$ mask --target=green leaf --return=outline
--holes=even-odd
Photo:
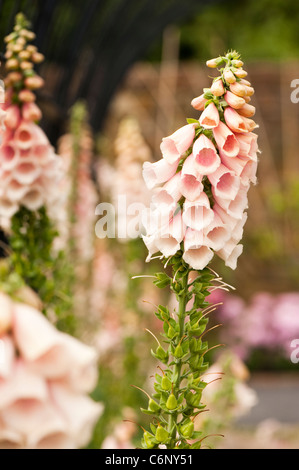
[[[194,123],[199,125],[199,121],[197,119],[191,118],[187,118],[186,120],[188,124],[192,124]]]
[[[156,280],[154,280],[154,284],[159,288],[164,288],[171,283],[171,278],[165,273],[156,273],[155,276],[156,276]]]

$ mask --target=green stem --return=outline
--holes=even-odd
[[[187,275],[182,279],[183,289],[181,295],[179,295],[178,319],[179,329],[179,334],[177,338],[176,346],[180,343],[185,335],[185,326],[186,306],[187,302],[188,282],[188,277]],[[182,360],[179,358],[175,358],[175,363],[173,367],[173,378],[177,378],[176,379],[173,384],[173,393],[178,401],[181,380],[181,376]],[[176,441],[176,427],[178,415],[177,411],[173,413],[169,415],[168,424],[168,432],[171,433],[172,440]],[[174,448],[172,441],[169,445],[169,448]]]

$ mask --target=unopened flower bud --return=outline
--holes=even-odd
[[[224,70],[223,74],[224,78],[226,81],[226,82],[231,84],[235,82],[236,82],[236,78],[232,71],[229,69],[225,69],[227,70]]]
[[[190,438],[192,435],[194,431],[194,422],[189,419],[188,421],[183,424],[180,428],[180,433],[186,438]]]
[[[245,86],[239,83],[240,82],[235,82],[230,85],[230,91],[236,95],[242,97],[243,97],[247,94],[246,91]]]
[[[37,52],[37,47],[33,45],[28,45],[26,49],[28,51],[31,53],[33,53]]]
[[[217,67],[216,58],[212,58],[214,59],[211,59],[207,61],[206,62],[207,67],[214,68],[216,68]]]
[[[245,70],[241,69],[236,69],[236,71],[234,71],[234,74],[239,78],[243,78],[247,76],[248,74]]]
[[[177,400],[174,394],[172,393],[171,393],[168,398],[166,402],[166,406],[169,410],[173,410],[177,408]]]
[[[236,60],[232,60],[232,64],[233,66],[238,68],[243,66],[244,64],[241,60],[235,59]]]
[[[246,96],[252,96],[254,93],[254,88],[250,86],[244,85],[246,92]]]
[[[204,98],[204,94],[201,95],[195,98],[191,101],[191,105],[197,110],[202,111],[204,110],[206,101],[208,101]]]
[[[218,79],[214,81],[211,87],[211,91],[214,96],[222,96],[225,92],[225,91],[222,80],[220,79]]]
[[[25,80],[25,86],[32,90],[37,89],[43,86],[44,85],[44,81],[40,76],[36,75],[35,76],[29,77],[28,76]]]
[[[23,48],[21,44],[14,43],[16,44],[12,45],[11,50],[16,53],[19,53],[22,49]]]
[[[13,54],[11,50],[6,50],[5,54],[4,55],[6,59],[10,59],[11,58]]]
[[[17,82],[21,80],[22,80],[22,74],[20,72],[14,71],[9,73],[6,78],[7,78],[8,82],[13,83]]]
[[[252,117],[255,113],[255,107],[249,104],[245,103],[243,106],[238,109],[239,114],[245,117],[249,117],[248,118]]]
[[[156,443],[153,435],[147,431],[145,431],[143,435],[144,442],[146,446],[146,447],[150,449],[154,447]]]
[[[23,37],[19,37],[16,42],[16,44],[17,44],[23,48],[25,46],[26,42],[26,41]]]
[[[26,38],[26,39],[30,41],[34,40],[36,36],[34,32],[33,32],[25,29],[21,31],[20,34]]]
[[[167,440],[169,436],[169,435],[168,431],[159,424],[156,431],[155,436],[156,440],[161,443]]]
[[[239,82],[240,83],[243,85],[250,86],[251,86],[251,83],[247,80],[245,78],[241,78]]]
[[[219,57],[217,58],[211,59],[206,62],[206,65],[211,68],[216,68],[220,66],[225,64],[225,61],[223,57]]]
[[[15,69],[19,68],[19,62],[18,60],[14,58],[9,58],[11,59],[7,60],[6,65],[6,69],[9,70],[17,70]]]
[[[17,37],[15,32],[13,32],[11,33],[4,38],[4,41],[7,43],[13,40]]]
[[[29,51],[25,50],[21,50],[23,51],[20,51],[19,56],[19,58],[23,60],[27,60],[30,59],[31,55]]]
[[[26,70],[34,68],[33,67],[33,66],[32,62],[28,61],[24,60],[26,61],[22,61],[20,64],[20,68],[23,70]]]
[[[35,101],[35,97],[34,93],[27,89],[24,89],[20,91],[18,96],[20,100],[20,101],[25,102],[31,102]]]
[[[149,400],[148,409],[151,411],[156,412],[160,410],[160,407],[157,402],[154,401],[156,400],[151,399]]]
[[[45,60],[43,59],[45,58],[43,54],[38,52],[34,52],[34,54],[33,52],[31,58],[34,63],[40,63]]]
[[[161,386],[163,390],[167,391],[171,390],[172,386],[172,384],[170,380],[167,376],[163,376],[161,383]]]

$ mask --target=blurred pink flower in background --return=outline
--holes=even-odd
[[[0,364],[0,448],[77,448],[88,444],[94,426],[102,411],[102,404],[93,402],[88,396],[97,383],[97,352],[73,337],[58,331],[39,310],[32,306],[14,301],[5,294],[0,293],[0,339],[2,350]]]
[[[293,292],[289,292],[275,295],[265,292],[261,292],[256,294],[247,302],[235,295],[223,293],[218,295],[218,300],[222,297],[224,301],[223,305],[218,308],[217,318],[225,324],[223,328],[225,332],[226,343],[234,347],[241,357],[248,358],[253,350],[260,348],[277,352],[289,359],[291,351],[291,341],[299,337],[299,293]],[[213,292],[210,297],[214,301],[215,292]]]
[[[17,212],[22,204],[30,210],[36,210],[44,206],[51,208],[56,204],[58,196],[57,191],[57,186],[62,176],[62,171],[60,158],[56,154],[47,137],[40,127],[34,122],[38,116],[42,116],[36,103],[27,103],[20,107],[12,103],[9,98],[11,94],[7,93],[6,102],[2,107],[6,114],[4,120],[5,128],[0,149],[0,172],[1,176],[0,187],[0,216],[6,221],[5,226],[9,226],[9,219]]]

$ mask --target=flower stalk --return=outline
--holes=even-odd
[[[206,385],[203,375],[209,366],[204,357],[209,348],[207,342],[202,340],[203,334],[206,330],[208,319],[204,312],[209,305],[206,298],[209,294],[209,287],[213,285],[214,276],[208,268],[200,271],[194,271],[182,258],[182,252],[180,252],[169,261],[172,268],[172,278],[165,273],[157,273],[154,283],[158,288],[170,287],[171,291],[175,293],[178,303],[177,312],[172,312],[166,307],[159,305],[155,314],[157,318],[163,322],[163,341],[167,346],[167,348],[159,343],[155,351],[152,350],[152,355],[162,362],[163,366],[159,367],[160,373],[155,373],[154,394],[149,399],[148,408],[141,410],[146,414],[152,415],[156,420],[151,425],[151,432],[146,431],[143,436],[142,443],[142,448],[158,448],[162,445],[169,449],[182,448],[200,448],[202,433],[194,429],[194,422],[198,413],[204,410],[205,406],[201,401],[201,394]],[[192,279],[196,273],[196,279]]]

